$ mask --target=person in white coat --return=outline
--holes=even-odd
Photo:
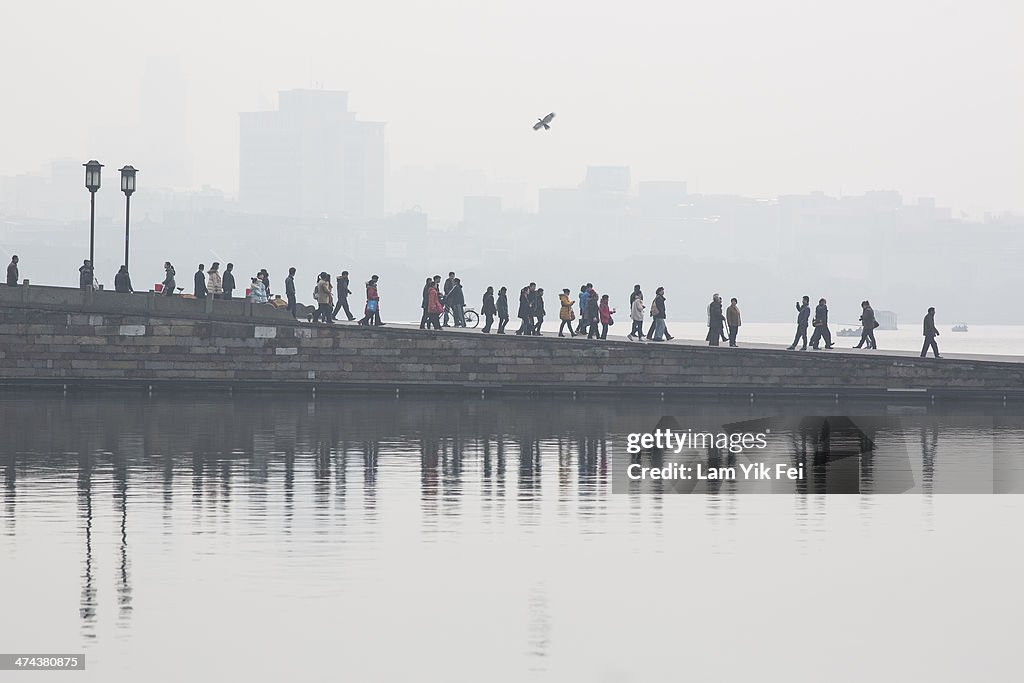
[[[222,279],[219,268],[220,266],[219,262],[214,262],[207,271],[207,289],[210,296],[216,299],[221,299],[223,295],[223,290]]]
[[[643,325],[645,305],[642,294],[637,294],[633,299],[631,306],[630,316],[632,323],[632,329],[627,339],[644,342]]]

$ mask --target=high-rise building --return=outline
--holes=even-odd
[[[240,113],[240,159],[239,200],[242,208],[248,211],[280,216],[330,218],[355,217],[381,217],[385,211],[389,170],[383,123],[357,121],[348,108],[347,92],[300,89],[280,92],[278,111]]]

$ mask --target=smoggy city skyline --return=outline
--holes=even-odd
[[[1006,3],[862,3],[849,9],[796,2],[662,5],[643,1],[626,10],[610,3],[501,2],[473,8],[445,2],[422,6],[408,2],[350,8],[309,0],[288,4],[185,1],[159,22],[122,1],[87,7],[68,2],[26,7],[6,19],[0,57],[11,65],[0,81],[19,106],[0,111],[0,125],[6,132],[0,176],[41,170],[51,158],[78,157],[133,163],[148,173],[149,183],[239,191],[239,113],[277,109],[277,91],[308,87],[348,91],[351,109],[364,120],[385,122],[391,169],[446,166],[484,172],[491,181],[525,184],[530,202],[540,188],[577,185],[581,169],[591,165],[629,165],[636,180],[685,180],[693,192],[767,197],[820,190],[837,196],[894,188],[912,200],[923,196],[977,218],[985,212],[1023,211],[1024,95],[1016,85],[1022,49],[1013,37],[1024,10]],[[558,113],[551,131],[533,132],[530,124],[550,110]],[[159,155],[160,141],[176,154]]]

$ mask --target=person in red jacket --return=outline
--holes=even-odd
[[[373,275],[370,280],[366,282],[366,305],[364,311],[365,315],[359,322],[360,325],[371,325],[380,326],[385,325],[380,320],[379,303],[380,299],[378,287],[379,276]]]
[[[610,309],[609,304],[609,295],[606,294],[601,296],[599,307],[599,314],[601,325],[601,330],[600,339],[606,339],[607,337],[608,329],[610,324],[612,324],[612,316],[615,312],[615,309]]]
[[[426,330],[432,327],[437,330],[441,329],[440,315],[444,310],[444,306],[440,301],[436,287],[432,279],[427,286],[427,315]]]

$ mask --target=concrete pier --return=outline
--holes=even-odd
[[[493,392],[696,394],[877,396],[930,399],[942,397],[1024,400],[1024,362],[970,358],[923,359],[900,353],[789,352],[779,348],[731,348],[679,343],[637,344],[625,341],[484,335],[476,331],[423,331],[414,326],[359,327],[354,324],[318,325],[296,322],[285,310],[241,301],[197,300],[151,294],[121,295],[108,292],[32,286],[0,289],[0,388],[6,392],[31,385],[72,389],[103,386],[148,390],[196,385],[228,388],[263,387],[304,390],[456,391]]]

